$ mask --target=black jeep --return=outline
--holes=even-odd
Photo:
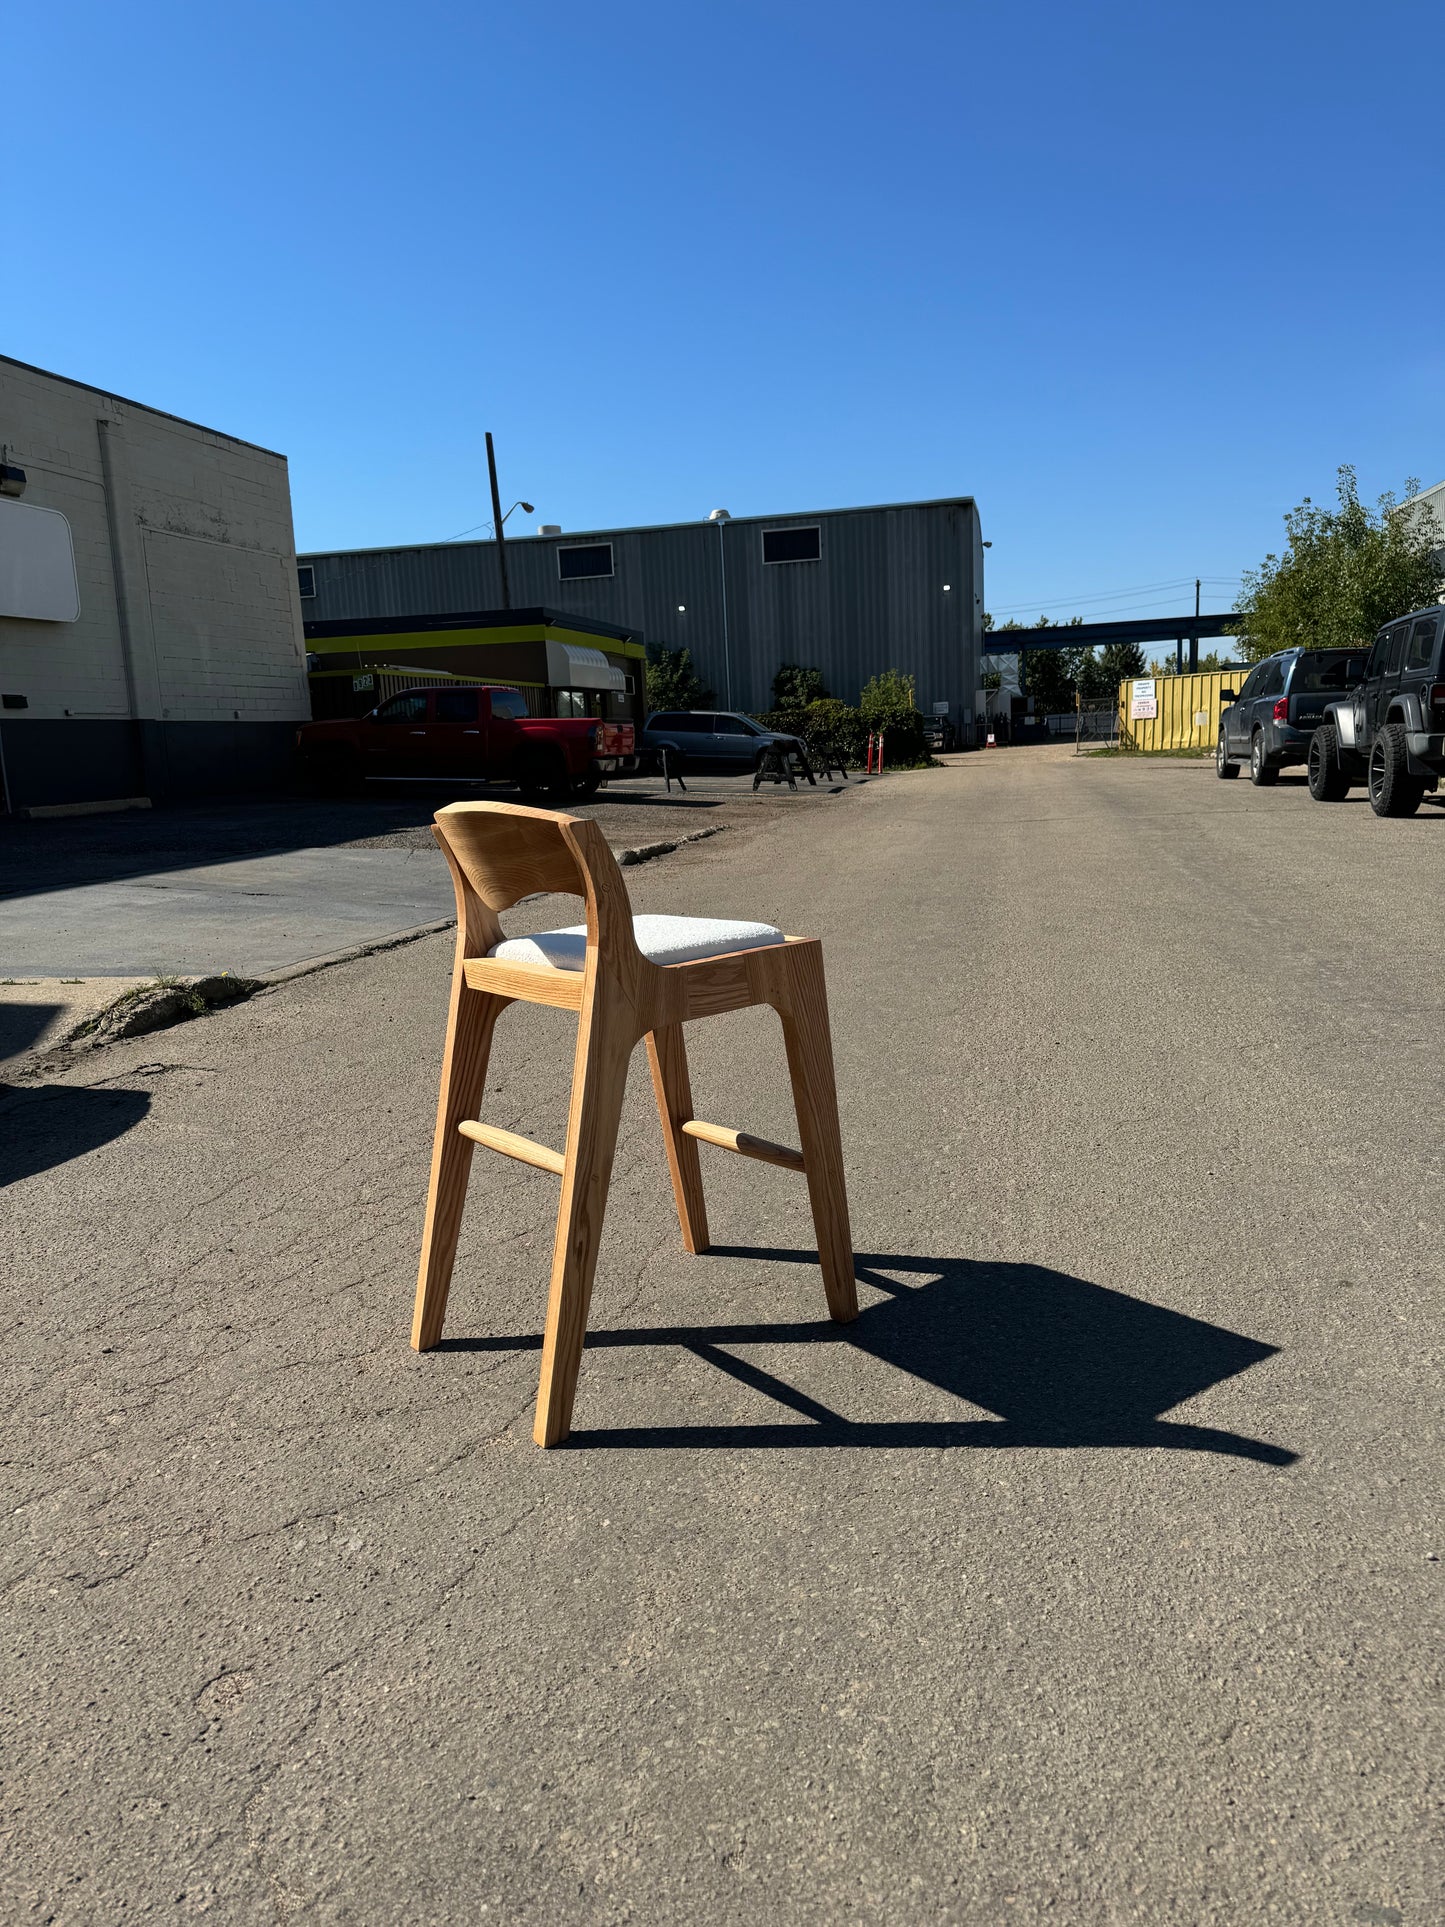
[[[1308,765],[1310,793],[1318,801],[1339,800],[1361,782],[1367,786],[1372,809],[1379,816],[1409,816],[1417,811],[1427,791],[1435,791],[1445,774],[1445,666],[1440,662],[1445,635],[1445,611],[1438,606],[1419,610],[1382,628],[1373,643],[1361,680],[1346,698],[1330,703],[1310,742]]]

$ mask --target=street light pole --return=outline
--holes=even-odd
[[[492,433],[487,431],[485,437],[491,496],[493,508],[494,530],[498,553],[503,609],[510,609],[511,603],[509,583],[505,553],[505,540]]]

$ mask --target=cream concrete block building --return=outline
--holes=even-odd
[[[0,356],[0,744],[8,809],[142,797],[163,800],[270,787],[286,774],[295,727],[310,716],[287,465],[284,456],[72,380]]]

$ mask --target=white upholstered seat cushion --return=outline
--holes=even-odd
[[[666,915],[638,915],[633,918],[634,938],[641,953],[660,967],[781,943],[785,940],[781,930],[766,924],[734,920]],[[585,963],[586,926],[581,925],[505,940],[486,953],[493,959],[580,971]]]

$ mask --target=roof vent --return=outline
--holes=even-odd
[[[559,536],[562,532],[562,526],[557,524],[539,524],[537,533],[542,536]]]

